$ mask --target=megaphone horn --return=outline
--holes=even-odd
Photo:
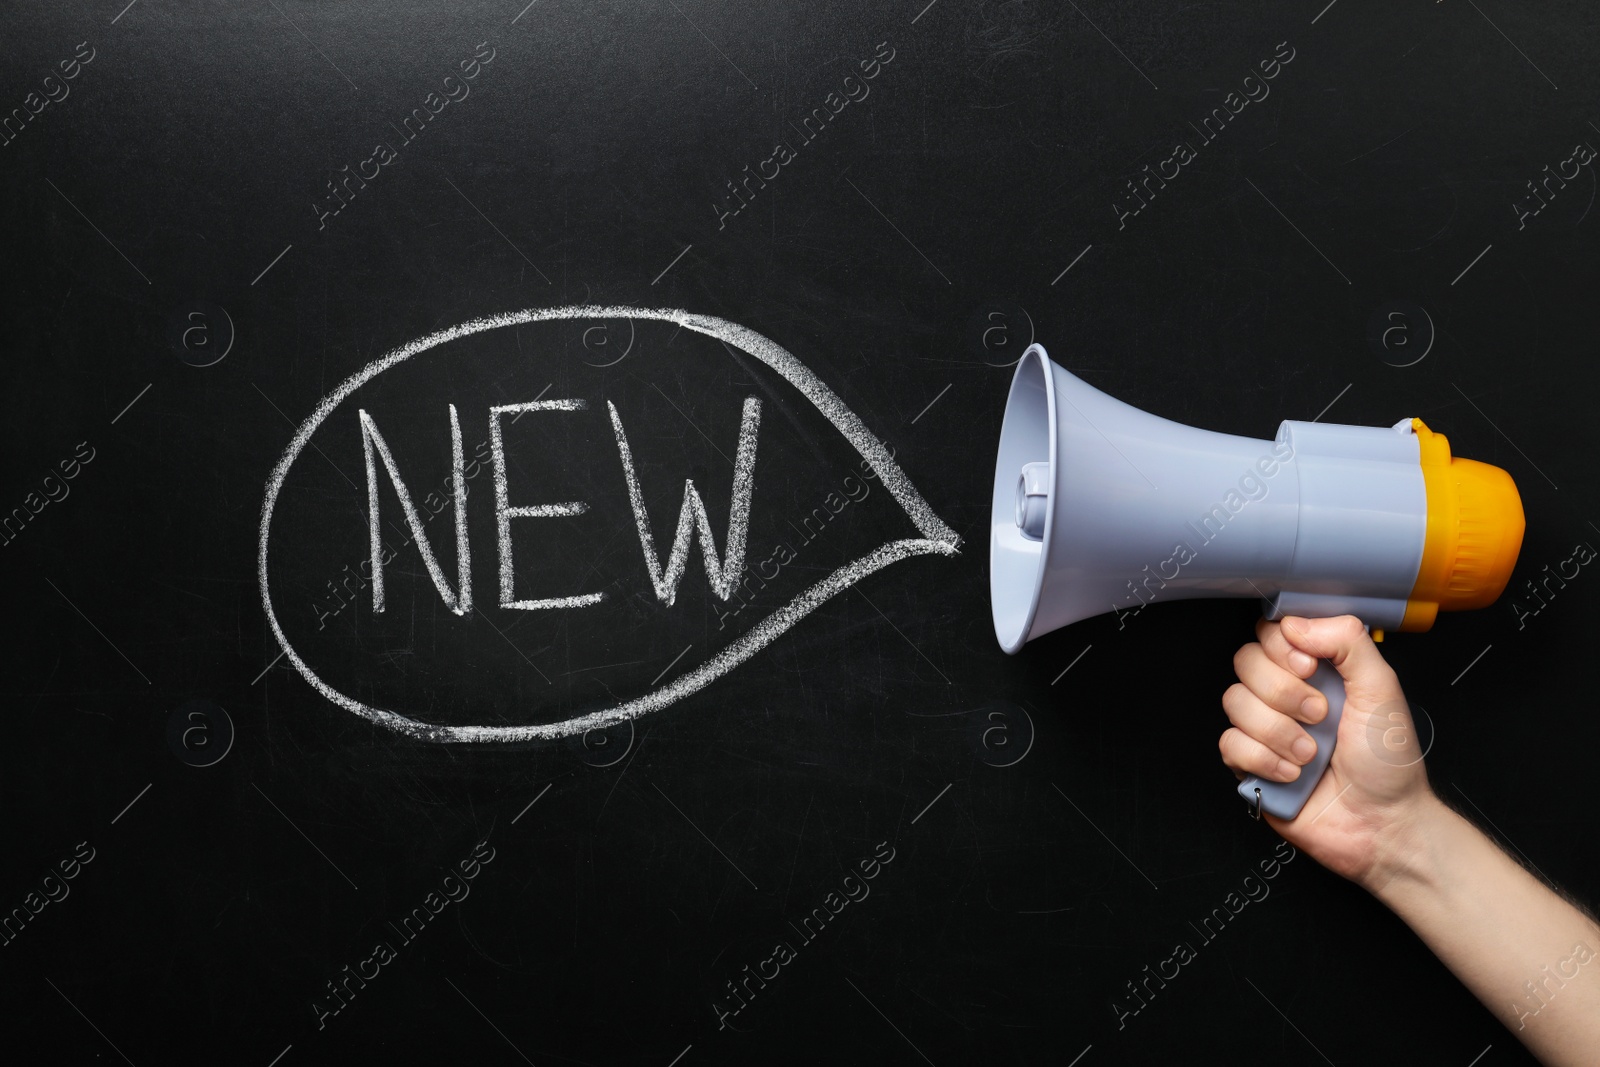
[[[1009,654],[1036,637],[1095,615],[1139,609],[1151,602],[1200,597],[1260,597],[1267,618],[1356,615],[1380,641],[1385,630],[1426,631],[1439,611],[1486,607],[1502,593],[1517,559],[1526,523],[1512,478],[1501,468],[1451,456],[1447,439],[1413,417],[1384,428],[1284,420],[1271,441],[1198,429],[1146,413],[1088,385],[1049,359],[1043,345],[1033,344],[1019,361],[1008,396],[997,456],[991,508],[990,587],[995,636]],[[1330,760],[1345,698],[1341,677],[1324,661],[1309,681],[1328,697],[1329,715],[1309,730],[1319,752],[1290,784],[1247,778],[1238,790],[1255,809],[1289,820],[1297,815]]]

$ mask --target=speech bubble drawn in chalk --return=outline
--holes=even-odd
[[[414,739],[435,742],[518,742],[562,738],[604,728],[659,710],[702,689],[753,656],[826,601],[871,574],[897,561],[923,554],[955,555],[961,538],[935,514],[886,449],[839,397],[791,353],[761,334],[730,321],[680,310],[579,305],[525,310],[474,319],[419,338],[392,351],[342,382],[302,423],[268,479],[259,529],[258,582],[265,615],[287,659],[314,689],[337,706]],[[554,723],[510,725],[451,725],[428,723],[389,709],[374,707],[336,690],[317,675],[290,643],[274,609],[269,582],[269,541],[274,510],[287,475],[317,429],[353,391],[397,364],[457,339],[509,326],[573,319],[640,319],[672,323],[745,352],[779,374],[817,408],[867,462],[922,536],[890,541],[844,565],[805,590],[701,664],[640,697]]]

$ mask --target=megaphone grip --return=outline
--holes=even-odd
[[[1342,678],[1329,661],[1321,660],[1308,682],[1327,698],[1328,714],[1321,722],[1306,727],[1306,731],[1317,744],[1317,752],[1294,781],[1283,783],[1248,776],[1238,785],[1238,792],[1254,809],[1259,794],[1259,810],[1285,820],[1295,819],[1326,770],[1334,750],[1345,701],[1345,690]]]

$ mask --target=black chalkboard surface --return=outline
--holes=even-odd
[[[995,444],[1012,364],[1031,340],[1096,388],[1167,419],[1267,439],[1286,417],[1383,426],[1412,415],[1518,480],[1529,532],[1502,602],[1383,646],[1429,726],[1436,788],[1580,900],[1600,897],[1591,766],[1599,737],[1581,643],[1600,585],[1575,559],[1600,542],[1594,468],[1594,24],[1578,3],[1059,4],[965,0],[884,4],[192,2],[110,0],[8,9],[0,146],[7,275],[2,555],[11,611],[3,788],[5,1045],[44,1063],[711,1063],[1527,1063],[1530,1057],[1391,914],[1248,819],[1215,752],[1233,650],[1250,638],[1255,602],[1202,600],[1081,622],[1004,656],[988,618],[987,519]],[[1136,1005],[1130,987],[1188,945],[1179,974]],[[1206,922],[1253,875],[1247,907]]]

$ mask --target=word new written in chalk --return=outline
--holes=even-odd
[[[734,594],[743,573],[761,405],[753,396],[744,401],[732,487],[730,513],[723,554],[719,555],[709,514],[692,479],[686,479],[678,523],[665,565],[661,560],[621,416],[613,404],[606,402],[646,568],[658,600],[671,607],[688,562],[692,540],[697,538],[712,591],[725,602]],[[387,475],[426,570],[445,605],[457,615],[467,615],[473,608],[472,568],[467,528],[465,464],[459,413],[453,404],[447,407],[452,451],[451,492],[455,517],[456,577],[454,587],[446,575],[397,464],[376,420],[364,408],[358,411],[366,470],[372,602],[374,612],[384,612],[386,604],[384,566],[395,554],[385,551],[380,532],[379,463]],[[559,413],[587,410],[586,400],[558,399],[490,407],[488,421],[498,547],[499,607],[526,610],[577,608],[602,602],[602,591],[520,600],[515,589],[512,526],[514,520],[578,516],[589,510],[584,500],[512,505],[501,419],[533,412]]]

